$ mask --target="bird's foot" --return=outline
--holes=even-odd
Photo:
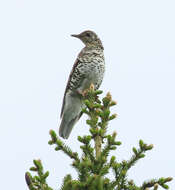
[[[92,91],[94,91],[95,88],[93,83],[91,83],[90,87],[88,89],[82,90],[78,89],[77,92],[78,94],[84,97],[86,96],[89,90]]]
[[[87,89],[82,92],[82,96],[85,97],[87,95],[88,91],[88,89]]]
[[[84,97],[87,95],[88,90],[87,89],[83,91],[77,90],[77,92],[78,94]]]

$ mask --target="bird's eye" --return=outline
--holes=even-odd
[[[90,33],[86,33],[86,36],[89,37],[91,36]]]

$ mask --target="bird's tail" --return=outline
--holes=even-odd
[[[83,104],[81,99],[77,97],[73,96],[67,96],[66,99],[63,112],[62,119],[59,130],[59,135],[64,138],[67,139],[69,136],[71,132],[73,127],[79,119],[81,116],[81,111]]]

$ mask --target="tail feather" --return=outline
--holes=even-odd
[[[67,139],[68,139],[69,136],[72,130],[74,125],[75,125],[78,120],[79,116],[76,117],[71,119],[70,121],[65,119],[64,115],[63,118],[61,122],[61,124],[59,130],[59,135],[64,138]]]
[[[65,98],[65,103],[63,112],[62,117],[62,119],[59,130],[59,135],[64,138],[67,139],[69,136],[71,132],[73,127],[82,115],[81,111],[83,104],[81,99],[73,94],[69,93],[68,93]]]

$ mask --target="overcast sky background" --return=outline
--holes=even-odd
[[[130,158],[133,146],[138,146],[139,139],[143,139],[147,144],[154,144],[154,149],[148,153],[144,160],[140,160],[130,171],[128,177],[135,180],[138,185],[146,179],[171,176],[175,177],[175,72],[175,0],[169,0],[127,0],[123,1],[115,0],[106,1],[98,0],[79,1],[39,0],[1,0],[0,5],[0,128],[0,142],[1,146],[0,161],[0,169],[1,189],[27,189],[24,179],[24,174],[32,165],[32,160],[40,158],[44,165],[45,170],[51,171],[47,182],[55,189],[59,189],[63,178],[66,174],[71,173],[76,179],[76,173],[70,166],[71,160],[61,152],[55,152],[53,147],[47,144],[50,137],[48,133],[50,129],[58,130],[60,113],[63,95],[70,71],[78,53],[83,48],[83,44],[77,39],[69,37],[73,33],[79,33],[87,29],[95,30],[103,42],[106,61],[106,71],[104,80],[101,87],[105,95],[109,90],[119,105],[113,108],[113,112],[118,114],[118,119],[112,121],[109,127],[109,132],[116,130],[118,134],[118,140],[124,142],[117,151],[113,152],[119,160]],[[85,123],[86,115],[77,124],[66,143],[75,151],[79,151],[79,144],[76,139],[78,135],[88,134],[88,129]],[[175,188],[175,181],[169,183],[171,189]]]

